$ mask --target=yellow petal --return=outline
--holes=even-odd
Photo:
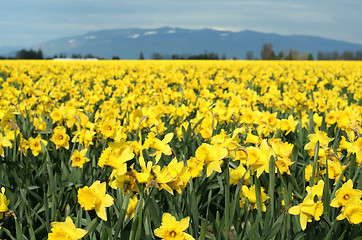
[[[307,222],[308,222],[310,217],[307,215],[303,213],[301,213],[300,216],[300,222],[302,230],[305,230],[306,228]]]
[[[172,139],[174,135],[174,133],[170,133],[166,134],[163,140],[164,143],[169,143]]]
[[[207,177],[209,177],[212,173],[214,170],[220,173],[222,172],[220,166],[219,162],[218,161],[214,161],[210,163],[207,166]]]
[[[107,216],[105,207],[104,207],[100,205],[96,207],[95,210],[98,217],[105,221],[107,221]]]
[[[342,213],[335,218],[338,220],[342,220],[346,218],[346,216]]]
[[[113,197],[108,194],[106,194],[102,200],[102,203],[105,207],[109,207],[113,205],[114,204],[114,200]]]
[[[76,239],[80,239],[84,237],[87,233],[89,231],[77,228],[75,231],[74,236]]]
[[[172,227],[174,227],[176,224],[177,223],[176,218],[169,213],[164,213],[162,217],[162,225],[167,228]]]
[[[184,218],[181,220],[180,221],[178,224],[178,226],[180,230],[181,231],[185,231],[189,226],[190,217],[185,217],[187,218]]]
[[[350,222],[354,224],[358,224],[362,222],[362,211],[358,211],[354,212],[352,215],[351,214],[349,218]]]
[[[298,206],[294,206],[289,209],[288,212],[290,214],[295,215],[299,215],[301,212],[301,208],[298,204]]]

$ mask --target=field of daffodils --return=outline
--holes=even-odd
[[[1,60],[0,68],[0,239],[22,240],[131,239],[187,239],[328,239],[362,239],[362,62],[344,61],[135,61],[103,61]]]

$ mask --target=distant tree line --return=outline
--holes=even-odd
[[[70,58],[75,59],[80,59],[95,58],[99,59],[100,58],[91,54],[87,54],[83,56],[79,53],[77,54],[73,53]],[[58,57],[58,55],[54,55],[53,58],[67,58],[66,54],[64,53],[60,53]]]
[[[172,55],[172,59],[181,59],[204,60],[218,60],[220,59],[218,55],[218,54],[211,52],[209,53],[205,52],[204,54],[192,55],[185,58],[176,54]]]
[[[43,59],[43,53],[41,49],[40,49],[36,51],[32,49],[30,50],[23,49],[19,51],[18,51],[15,56],[15,59]]]
[[[199,60],[226,60],[226,55],[224,54],[223,53],[220,59],[219,55],[213,52],[209,52],[205,51],[203,54],[189,55],[182,55],[174,54],[169,57],[165,57],[161,55],[162,54],[156,52],[151,54],[151,59],[157,60],[162,59],[171,59],[175,60],[180,59]],[[142,52],[139,59],[144,59]],[[232,58],[235,59],[237,58]]]
[[[281,51],[277,54],[274,52],[273,47],[271,43],[266,43],[262,45],[261,54],[261,59],[264,60],[314,60],[313,55],[310,53],[300,53],[299,51],[292,49],[290,49],[286,51]],[[246,59],[248,60],[252,60],[253,58],[252,52],[248,51],[246,55]]]
[[[289,51],[281,51],[276,55],[274,51],[271,43],[266,43],[262,46],[261,55],[261,59],[264,60],[313,60],[313,55],[310,53],[300,53],[299,51],[292,49],[287,50]],[[325,52],[319,51],[317,55],[317,60],[362,60],[362,50],[358,50],[355,52],[346,50],[342,53],[337,52],[339,51]],[[246,59],[250,60],[255,59],[251,50],[246,53]]]
[[[355,52],[345,50],[343,53],[340,54],[340,53],[336,51],[330,52],[318,52],[317,57],[318,60],[362,60],[362,50],[359,50]]]
[[[297,50],[292,49],[279,51],[278,53],[275,52],[271,43],[265,43],[262,47],[260,53],[260,60],[314,60],[312,53],[302,53]],[[151,54],[150,58],[155,60],[158,59],[185,59],[208,60],[223,60],[227,59],[225,54],[222,54],[221,59],[218,54],[213,52],[208,52],[205,50],[203,54],[189,55],[180,55],[176,54],[164,56],[157,52]],[[347,50],[341,53],[337,52],[339,51],[325,52],[319,51],[317,55],[317,60],[362,60],[362,50],[355,51],[355,52]],[[22,49],[16,53],[15,57],[8,57],[7,59],[45,59],[43,53],[41,49],[36,50],[30,49],[31,50]],[[76,59],[80,59],[93,58],[102,59],[98,57],[91,54],[87,54],[83,56],[79,53],[73,53],[70,58]],[[259,60],[254,55],[253,51],[250,50],[246,52],[245,59],[250,60]],[[49,58],[47,59],[62,58],[68,58],[64,52]],[[141,60],[145,59],[144,55],[141,51],[139,58]],[[118,60],[121,58],[118,56],[113,56],[112,59],[114,60]],[[238,58],[234,57],[228,59],[232,59],[236,60]],[[7,57],[0,57],[0,59],[5,59]]]
[[[7,58],[8,59],[44,59],[44,56],[42,50],[40,49],[36,51],[36,50],[31,49],[29,50],[23,49],[16,52],[15,57],[11,58]],[[79,53],[79,54],[72,53],[71,58],[76,59],[80,59],[95,58],[100,59],[100,58],[91,54],[87,54],[83,56]],[[65,53],[61,53],[58,55],[56,54],[52,57],[47,58],[47,59],[62,58],[67,58],[67,56]],[[0,59],[7,59],[4,57],[1,57],[0,55]],[[116,58],[118,57],[114,57],[112,58]]]

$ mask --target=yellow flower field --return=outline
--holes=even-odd
[[[344,61],[83,61],[22,61],[0,60],[0,156],[0,238],[13,239],[295,239],[358,239],[362,234],[362,173],[362,62]]]

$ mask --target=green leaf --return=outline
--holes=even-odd
[[[277,220],[273,225],[267,234],[264,239],[266,240],[270,239],[274,237],[279,233],[282,226],[282,223],[284,219],[285,213],[284,213],[280,215]]]

